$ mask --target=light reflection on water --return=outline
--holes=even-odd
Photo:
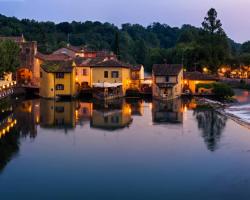
[[[16,125],[1,135],[0,144],[0,190],[2,199],[21,199],[27,197],[33,199],[165,199],[186,199],[187,195],[191,199],[225,199],[246,198],[250,193],[247,189],[250,185],[250,175],[249,171],[250,163],[249,155],[250,145],[250,131],[240,126],[211,110],[197,106],[194,100],[177,100],[166,102],[136,99],[119,100],[109,103],[104,103],[88,101],[74,101],[58,102],[53,100],[37,99],[24,101],[12,108],[12,105],[4,105],[5,109],[0,119],[0,129],[6,129],[6,118],[16,120]]]

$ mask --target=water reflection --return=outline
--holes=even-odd
[[[207,146],[208,150],[213,151],[214,151],[219,148],[218,147],[219,141],[220,141],[223,130],[225,128],[227,119],[225,116],[219,114],[215,111],[211,109],[206,109],[197,107],[194,111],[194,113],[193,113],[198,123],[198,127],[202,132],[202,136],[204,139],[204,141]]]
[[[140,123],[148,123],[152,116],[153,125],[164,124],[167,126],[173,124],[181,125],[188,122],[182,118],[186,111],[189,117],[193,120],[197,121],[198,127],[202,131],[202,136],[209,151],[215,151],[220,146],[218,146],[223,130],[226,125],[226,118],[209,109],[200,109],[196,104],[195,100],[184,100],[178,99],[166,102],[158,101],[146,102],[141,99],[129,99],[103,103],[99,102],[84,102],[79,100],[73,101],[58,101],[42,99],[24,101],[18,104],[14,107],[10,104],[2,105],[0,119],[0,171],[13,157],[18,154],[20,142],[20,138],[31,138],[33,141],[39,133],[38,128],[39,126],[46,131],[46,129],[63,129],[66,134],[68,129],[74,130],[78,126],[81,128],[88,128],[100,130],[110,131],[127,129],[132,126],[139,127],[136,120],[141,121]],[[187,127],[189,124],[185,124]]]
[[[153,122],[157,124],[160,123],[182,123],[183,121],[183,117],[182,100],[180,99],[174,99],[176,100],[168,101],[160,101],[154,100],[152,106],[152,116]]]
[[[130,105],[128,104],[123,100],[117,100],[119,101],[115,101],[108,103],[95,103],[93,107],[93,111],[91,120],[91,124],[90,122],[92,128],[97,128],[105,130],[109,130],[114,131],[112,130],[122,129],[129,126],[132,122],[133,121],[131,116],[132,112]]]

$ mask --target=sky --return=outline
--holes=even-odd
[[[0,0],[0,13],[7,16],[14,16],[20,19],[25,18],[34,19],[40,21],[52,21],[56,22],[69,21],[84,21],[89,20],[94,21],[109,22],[119,26],[124,23],[137,23],[146,26],[154,22],[159,22],[174,26],[180,27],[184,24],[191,24],[195,26],[200,27],[203,20],[208,10],[212,7],[216,9],[219,17],[228,36],[237,42],[244,42],[250,40],[250,14],[249,10],[250,6],[250,0]]]

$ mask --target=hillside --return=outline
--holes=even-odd
[[[0,35],[9,36],[18,36],[23,34],[27,40],[34,40],[38,42],[39,51],[46,53],[50,53],[60,47],[65,46],[69,42],[73,45],[87,45],[90,49],[99,50],[105,49],[119,53],[122,60],[135,64],[144,64],[149,72],[153,63],[161,63],[165,62],[174,63],[182,63],[190,69],[195,65],[209,65],[208,54],[206,51],[208,43],[205,40],[204,31],[199,28],[194,27],[190,25],[184,25],[180,28],[175,27],[171,27],[165,24],[154,23],[146,27],[136,24],[124,24],[119,28],[113,24],[87,21],[85,22],[64,22],[57,24],[53,22],[39,22],[32,20],[24,19],[20,20],[16,18],[0,15]],[[232,62],[236,62],[233,58],[240,50],[240,45],[228,38],[225,42],[219,43],[220,46],[215,49],[220,49],[219,54],[223,63]]]

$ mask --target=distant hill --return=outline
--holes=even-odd
[[[33,40],[37,41],[39,50],[43,53],[50,53],[60,47],[64,46],[69,42],[74,46],[86,45],[90,48],[96,50],[112,50],[116,53],[120,54],[122,60],[135,64],[144,64],[149,72],[153,63],[173,62],[182,63],[191,68],[195,63],[206,64],[206,62],[204,50],[206,45],[201,38],[203,33],[201,29],[190,25],[184,25],[180,28],[175,27],[171,27],[165,24],[154,23],[146,27],[136,24],[124,24],[119,28],[113,24],[87,21],[85,22],[78,22],[74,21],[70,23],[64,22],[56,24],[53,22],[39,22],[32,20],[24,19],[20,20],[14,17],[7,17],[3,15],[0,15],[0,35],[7,36],[19,36],[23,33],[27,40]],[[226,52],[228,57],[232,57],[240,52],[241,45],[228,38],[229,52]]]

